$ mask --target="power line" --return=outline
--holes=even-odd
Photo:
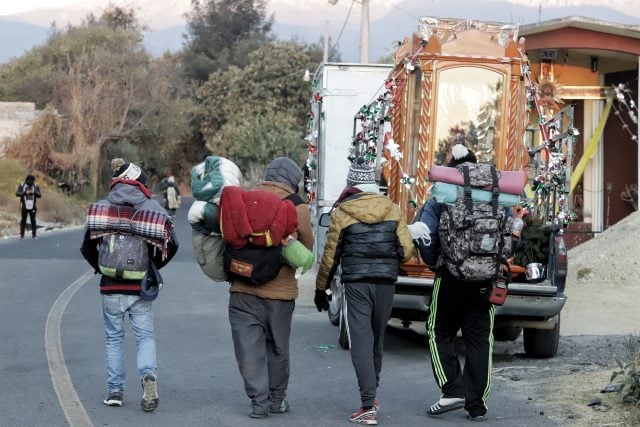
[[[334,42],[334,46],[337,46],[339,43],[341,37],[345,28],[351,13],[355,0],[352,0],[352,2],[350,6],[347,14],[342,27],[335,43]]]
[[[399,10],[412,17],[412,18],[419,19],[419,17],[404,9],[395,4],[394,4],[391,6]]]

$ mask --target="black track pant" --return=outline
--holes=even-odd
[[[480,286],[462,283],[446,273],[435,278],[427,326],[428,340],[435,379],[445,398],[462,397],[466,398],[465,409],[473,416],[482,415],[487,411],[486,402],[490,391],[491,379],[493,340],[492,330],[495,308],[485,300],[484,290]],[[461,329],[466,352],[464,370],[461,369],[454,343],[457,333]]]
[[[385,284],[348,283],[345,286],[347,325],[351,350],[351,357],[358,381],[361,398],[362,406],[372,406],[374,401],[382,367],[384,334],[391,312],[395,287],[392,283]]]

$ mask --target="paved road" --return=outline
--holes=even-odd
[[[160,407],[153,413],[142,413],[139,404],[141,389],[135,377],[135,348],[131,333],[127,331],[127,368],[129,375],[124,407],[118,408],[105,407],[101,402],[105,395],[103,334],[97,276],[92,275],[79,253],[82,229],[42,233],[37,241],[9,239],[0,242],[0,382],[0,426],[63,426],[67,425],[120,426],[321,426],[348,425],[347,417],[359,404],[356,381],[348,352],[336,347],[337,329],[329,323],[325,313],[319,315],[311,303],[312,277],[305,277],[302,296],[296,307],[291,345],[292,371],[289,392],[292,412],[259,420],[248,419],[249,402],[244,393],[234,357],[227,317],[228,285],[212,282],[201,273],[194,260],[190,240],[190,231],[184,209],[178,212],[177,227],[181,248],[173,262],[162,271],[166,284],[155,304],[159,376]],[[440,419],[426,418],[425,408],[439,397],[430,368],[424,337],[409,331],[389,328],[385,344],[385,358],[379,397],[383,405],[379,419],[381,425],[396,426],[440,425],[445,426],[469,425],[462,410]],[[554,425],[527,396],[518,395],[506,380],[494,380],[488,426],[523,426]],[[509,358],[496,357],[496,368],[511,363]]]

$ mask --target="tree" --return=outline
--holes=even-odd
[[[153,61],[143,47],[141,31],[131,10],[109,7],[100,19],[89,16],[84,23],[53,33],[45,45],[34,49],[3,70],[11,77],[3,92],[22,100],[33,100],[40,104],[52,104],[65,119],[65,126],[70,136],[71,145],[64,150],[51,150],[49,157],[55,167],[64,171],[76,170],[79,178],[85,177],[90,181],[91,193],[96,196],[104,172],[109,172],[103,159],[109,150],[113,151],[120,144],[138,144],[143,146],[150,141],[157,152],[158,139],[154,139],[167,130],[161,122],[165,111],[177,116],[176,107],[171,103],[185,97],[175,89],[178,73],[175,60]],[[35,92],[29,89],[30,83],[43,92]]]
[[[260,48],[249,55],[249,64],[244,68],[230,67],[227,71],[215,71],[197,93],[197,112],[201,132],[211,153],[227,157],[246,169],[267,164],[273,157],[286,155],[301,163],[306,149],[303,138],[308,116],[310,91],[309,83],[303,81],[304,70],[315,68],[320,61],[322,50],[316,45],[306,46],[295,41],[275,42],[263,43]]]
[[[243,68],[248,62],[248,55],[262,43],[269,39],[269,32],[274,19],[266,17],[266,0],[192,0],[192,10],[187,16],[188,32],[185,36],[185,45],[183,55],[184,71],[188,78],[206,82],[212,72],[218,70],[225,70],[234,65]]]

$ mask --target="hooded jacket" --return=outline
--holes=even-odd
[[[345,283],[363,282],[368,283],[394,283],[397,279],[400,264],[410,259],[414,253],[414,246],[405,221],[402,217],[399,208],[385,196],[376,193],[361,192],[347,196],[333,211],[323,254],[316,280],[316,289],[325,290],[332,279],[339,264],[342,268],[341,281]]]
[[[152,199],[149,190],[142,184],[136,181],[118,179],[113,182],[107,198],[96,202],[100,204],[114,206],[131,206],[137,210],[146,210],[166,213],[156,200]],[[123,294],[140,295],[140,280],[118,280],[102,275],[100,282],[100,291],[104,294]],[[98,274],[99,271],[98,252],[99,238],[92,239],[89,230],[85,234],[81,249],[82,255]],[[167,256],[163,257],[160,250],[156,250],[152,245],[148,245],[150,257],[158,269],[167,264],[173,257],[178,249],[178,243],[173,228],[167,248]]]

